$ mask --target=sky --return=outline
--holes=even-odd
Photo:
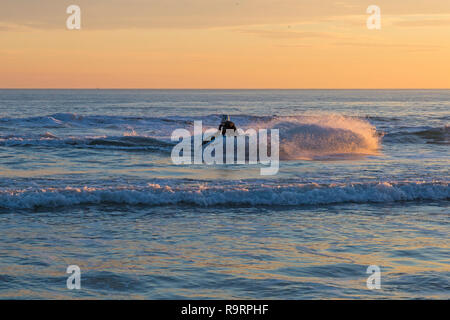
[[[0,88],[287,88],[334,88],[339,89],[362,88],[450,88],[450,0],[442,0],[235,0],[1,0],[0,5]],[[66,28],[67,7],[74,4],[81,8],[81,30],[70,30]],[[377,5],[381,10],[381,30],[370,30],[365,23],[370,15],[366,11],[370,5]]]

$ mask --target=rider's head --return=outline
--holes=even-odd
[[[230,119],[230,117],[226,115],[222,115],[221,120],[223,122],[229,121]]]

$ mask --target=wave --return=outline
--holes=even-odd
[[[398,117],[392,117],[374,116],[365,116],[364,118],[371,121],[381,122],[385,122],[389,123],[391,122],[395,123],[396,122],[400,122],[402,119]]]
[[[94,205],[105,204],[163,206],[169,205],[214,206],[290,206],[323,205],[343,203],[381,203],[403,201],[450,200],[450,187],[448,182],[391,182],[336,184],[318,184],[314,183],[300,184],[291,183],[280,185],[268,182],[264,183],[234,183],[227,185],[217,185],[205,183],[199,184],[190,184],[175,182],[173,183],[148,184],[141,186],[91,186],[77,187],[69,186],[57,188],[44,188],[28,187],[24,189],[0,189],[0,208],[11,209],[29,209],[63,207],[81,205]]]
[[[378,130],[370,121],[377,123],[388,122],[398,122],[400,118],[368,117],[352,117],[335,114],[278,116],[241,114],[231,117],[238,127],[244,129],[280,129],[280,160],[358,159],[362,156],[380,154],[381,143],[450,144],[450,127],[446,125],[439,127],[402,127],[396,131],[392,128],[384,132]],[[197,117],[190,116],[152,117],[95,115],[79,115],[72,113],[58,113],[46,116],[21,118],[0,118],[3,132],[35,133],[42,129],[42,133],[35,135],[10,135],[0,136],[0,146],[13,147],[23,146],[92,148],[121,150],[168,151],[171,146],[170,137],[174,129],[183,128],[192,131],[194,120],[203,120],[203,130],[216,127],[220,120],[220,115],[214,114]],[[80,132],[90,134],[79,136]]]
[[[402,127],[398,129],[393,128],[385,132],[380,131],[368,120],[377,122],[384,121],[397,122],[399,118],[367,117],[352,117],[334,114],[278,116],[261,116],[242,114],[233,116],[233,120],[241,129],[280,129],[280,159],[287,160],[335,158],[347,155],[378,155],[382,143],[413,143],[450,144],[450,126],[446,125],[438,127]],[[212,114],[198,117],[184,116],[176,116],[160,118],[153,117],[91,115],[80,115],[69,113],[58,113],[46,116],[22,118],[0,118],[3,132],[35,132],[42,128],[42,133],[36,137],[13,135],[0,136],[0,146],[43,146],[54,147],[71,145],[100,148],[135,149],[147,150],[162,144],[166,147],[170,146],[170,136],[174,129],[183,128],[192,131],[194,120],[202,120],[204,130],[216,127],[220,120],[220,115]],[[136,137],[136,140],[127,140],[117,135]],[[91,136],[76,136],[80,131]],[[108,136],[98,136],[106,132]]]
[[[188,123],[183,118],[176,117],[164,119],[152,117],[122,116],[98,115],[80,115],[73,113],[57,113],[52,115],[21,118],[0,118],[0,123],[7,125],[17,125],[27,127],[55,128],[86,127],[92,127],[96,128],[101,127],[140,125],[147,126],[156,122],[168,122],[175,123],[179,125]]]
[[[383,141],[387,142],[396,143],[420,143],[445,144],[450,144],[450,126],[445,126],[441,127],[435,127],[420,129],[413,128],[402,131],[389,133],[384,135]]]
[[[169,148],[173,146],[173,144],[150,137],[133,135],[126,133],[122,136],[80,137],[74,137],[60,138],[49,132],[47,132],[36,137],[6,136],[0,137],[0,146],[15,147],[51,147],[55,148],[68,147],[91,148],[106,149],[139,150],[169,151]]]
[[[1,118],[0,122],[12,128],[23,127],[28,131],[36,132],[37,128],[43,128],[43,133],[36,137],[8,136],[0,137],[0,145],[7,146],[36,146],[59,147],[66,146],[127,149],[146,149],[171,146],[170,137],[173,130],[180,128],[191,130],[194,120],[202,120],[204,130],[216,126],[220,121],[220,115],[208,115],[195,118],[185,116],[162,118],[117,116],[89,115],[84,116],[68,113],[62,113],[41,117],[19,118]],[[245,114],[233,116],[235,122],[241,129],[279,129],[280,135],[280,156],[281,160],[313,159],[354,154],[376,154],[379,147],[379,137],[376,133],[376,128],[364,119],[331,114],[292,116],[258,116]],[[87,136],[75,137],[66,135],[73,133],[79,134],[81,128],[83,133],[99,133],[110,132],[114,134],[125,132],[125,137],[107,136],[93,137]],[[55,128],[56,133],[44,131],[48,128]],[[63,135],[67,137],[60,138],[56,135]]]

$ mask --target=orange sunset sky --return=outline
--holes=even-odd
[[[450,88],[450,0],[370,0],[158,0],[1,0],[0,7],[0,88]],[[81,30],[67,30],[66,25],[66,7],[76,3],[81,9]],[[377,5],[381,8],[382,30],[369,30],[366,26],[367,15],[366,10],[369,5]]]

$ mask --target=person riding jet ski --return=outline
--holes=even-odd
[[[230,117],[226,115],[222,115],[221,122],[218,129],[218,132],[208,140],[204,141],[203,141],[202,145],[205,145],[213,141],[221,134],[224,136],[226,136],[227,130],[234,130],[235,133],[237,129],[235,125],[231,120],[230,122]]]
[[[218,130],[221,131],[222,135],[225,136],[227,130],[232,130],[236,131],[237,129],[235,125],[231,120],[230,122],[230,116],[224,115],[222,115],[222,119],[220,124]]]

